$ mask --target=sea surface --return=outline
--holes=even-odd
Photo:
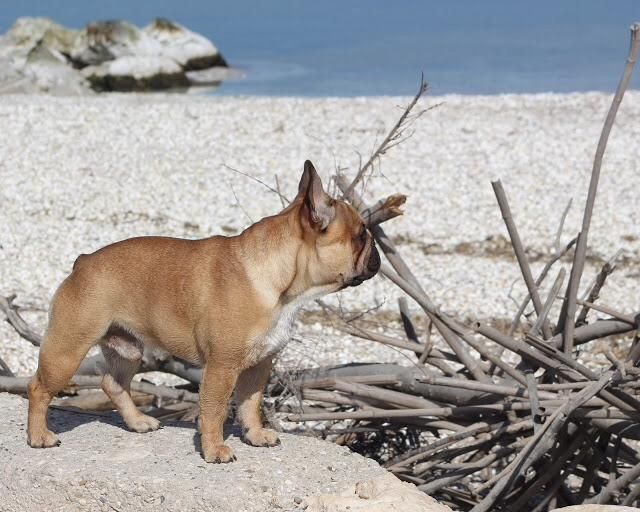
[[[18,16],[48,16],[65,25],[78,28],[90,21],[109,19],[124,19],[143,26],[157,16],[167,17],[209,37],[233,66],[242,69],[244,78],[226,82],[213,93],[226,95],[343,96],[411,95],[415,92],[422,72],[435,93],[487,94],[588,91],[611,91],[615,89],[628,50],[629,26],[640,19],[640,0],[330,0],[314,1],[292,0],[115,0],[105,1],[69,0],[3,0],[0,4],[0,32],[6,31]],[[635,77],[630,87],[640,89],[640,78]]]

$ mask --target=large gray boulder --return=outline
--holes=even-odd
[[[216,85],[228,75],[217,71],[228,68],[226,62],[216,47],[208,39],[166,19],[158,19],[142,29],[124,21],[111,21],[91,23],[81,30],[68,29],[46,18],[20,18],[6,34],[0,37],[0,92],[51,92],[59,94],[86,94],[92,91],[141,91]]]
[[[58,511],[72,512],[97,511],[227,511],[264,512],[274,510],[349,510],[335,507],[360,505],[355,510],[373,510],[442,512],[447,508],[415,508],[415,503],[436,504],[409,484],[403,484],[373,461],[352,453],[347,448],[309,437],[281,434],[281,445],[273,448],[254,448],[241,443],[237,429],[228,428],[226,441],[234,450],[238,461],[228,464],[206,464],[198,452],[199,438],[193,423],[168,423],[156,432],[141,434],[127,431],[116,414],[95,415],[52,409],[50,413],[51,428],[58,433],[62,443],[59,448],[33,449],[26,445],[27,400],[17,396],[0,393],[0,496],[0,508],[3,512]],[[335,500],[330,496],[343,494]]]

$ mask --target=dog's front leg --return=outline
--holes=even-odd
[[[223,463],[235,460],[232,449],[224,444],[223,433],[224,422],[227,416],[228,404],[236,383],[238,375],[238,370],[223,366],[207,363],[203,372],[203,379],[201,383],[199,400],[200,404],[200,422],[202,453],[206,462]]]
[[[279,444],[278,435],[272,430],[263,428],[262,405],[264,390],[270,376],[272,365],[272,358],[266,358],[255,366],[244,370],[239,379],[236,391],[236,398],[238,405],[238,417],[243,429],[243,437],[246,442],[254,446],[274,446]]]

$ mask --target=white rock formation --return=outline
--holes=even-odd
[[[158,19],[142,30],[125,21],[112,21],[91,23],[79,31],[67,29],[47,18],[20,18],[0,41],[0,93],[25,92],[50,92],[58,94],[85,94],[92,91],[129,91],[156,90],[218,84],[224,74],[209,72],[218,69],[226,69],[227,64],[216,47],[206,38],[168,20]]]
[[[159,46],[158,54],[170,58],[178,63],[184,69],[189,71],[220,67],[226,67],[226,62],[216,47],[207,39],[201,35],[195,33],[176,23],[161,18],[155,20],[141,31]]]

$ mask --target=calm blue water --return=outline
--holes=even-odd
[[[434,93],[494,94],[508,92],[559,92],[615,89],[628,47],[628,28],[633,21],[640,21],[640,0],[395,0],[274,0],[270,1],[254,0],[113,0],[96,2],[84,0],[3,0],[0,9],[0,31],[5,32],[18,16],[48,16],[65,25],[78,27],[97,19],[126,19],[142,26],[157,16],[168,17],[211,38],[231,64],[246,70],[246,79],[226,82],[215,94],[330,96],[383,95],[414,94],[422,70]],[[640,78],[636,75],[631,87],[640,88]]]

